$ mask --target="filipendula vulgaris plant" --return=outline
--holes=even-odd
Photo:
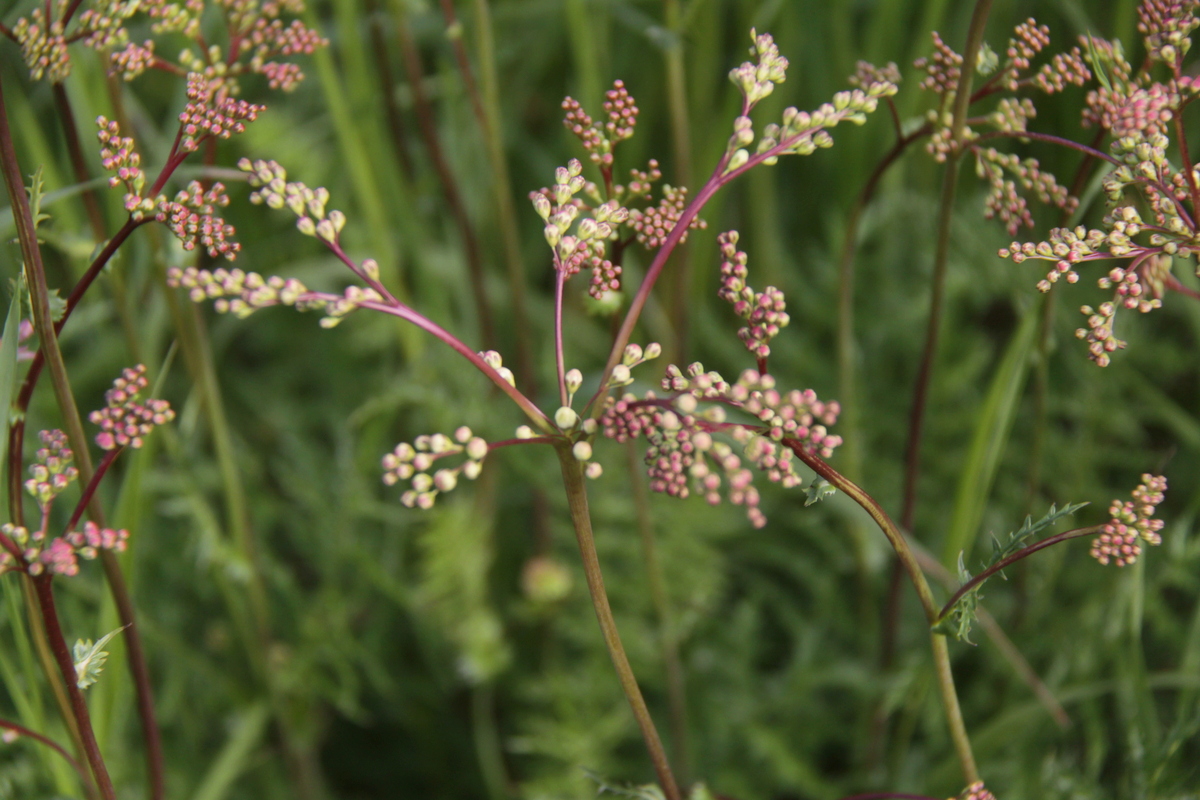
[[[544,410],[521,391],[500,353],[473,349],[432,320],[397,299],[383,283],[375,260],[354,261],[339,244],[346,216],[330,206],[329,192],[294,180],[274,161],[243,159],[239,164],[255,191],[251,201],[293,213],[300,233],[316,238],[358,279],[339,293],[312,291],[297,280],[232,269],[173,269],[168,278],[197,301],[212,300],[217,310],[243,316],[276,304],[323,312],[322,326],[333,327],[357,309],[397,316],[430,333],[470,362],[523,411],[527,419],[511,439],[488,443],[464,425],[450,434],[432,434],[401,444],[383,458],[384,482],[403,485],[402,503],[426,509],[463,479],[473,479],[491,451],[515,445],[549,445],[556,452],[592,600],[607,648],[654,765],[661,793],[670,800],[682,797],[663,747],[627,659],[608,603],[593,538],[584,477],[599,478],[604,470],[595,458],[595,440],[602,434],[619,440],[640,434],[648,439],[647,463],[654,489],[683,497],[694,487],[712,503],[725,498],[745,507],[753,524],[763,524],[751,467],[784,486],[799,486],[795,460],[821,463],[841,441],[826,428],[837,419],[837,403],[820,401],[812,391],[780,391],[766,368],[770,340],[788,321],[782,294],[771,286],[758,292],[746,284],[746,255],[738,251],[735,231],[722,235],[722,293],[745,323],[740,335],[758,365],[731,383],[700,365],[667,368],[662,395],[612,396],[633,382],[632,370],[662,353],[658,344],[638,345],[630,341],[641,313],[671,254],[692,229],[705,225],[698,214],[718,190],[755,166],[773,164],[784,155],[807,155],[834,143],[829,130],[844,121],[860,124],[896,86],[882,79],[842,93],[810,113],[788,107],[781,120],[756,131],[750,112],[785,79],[788,64],[769,34],[752,33],[754,59],[729,73],[743,100],[727,146],[709,178],[694,195],[682,187],[663,186],[655,202],[653,185],[662,177],[656,161],[630,171],[627,183],[618,183],[613,151],[635,132],[638,109],[626,86],[618,81],[605,97],[603,120],[597,124],[574,99],[564,100],[565,125],[580,138],[600,181],[589,180],[579,159],[556,170],[553,184],[529,195],[542,221],[555,281],[554,344],[558,405]],[[655,254],[636,292],[593,389],[583,395],[584,372],[567,366],[563,343],[563,299],[569,279],[587,269],[590,294],[601,299],[622,291],[622,253],[635,241]]]
[[[325,40],[293,17],[305,10],[302,1],[266,2],[65,2],[37,4],[12,27],[0,26],[0,34],[17,43],[33,80],[48,80],[60,106],[65,138],[81,185],[90,179],[63,82],[72,68],[71,44],[79,43],[101,53],[116,90],[152,69],[186,79],[186,97],[165,163],[149,173],[128,123],[102,116],[96,120],[102,166],[110,172],[109,185],[122,188],[126,222],[109,236],[91,194],[98,251],[64,302],[47,284],[37,229],[47,218],[40,210],[43,190],[39,172],[26,190],[0,91],[0,159],[20,242],[33,329],[39,344],[15,396],[8,431],[8,487],[11,532],[5,536],[6,569],[33,576],[46,631],[32,625],[33,635],[62,639],[53,612],[48,577],[73,572],[78,557],[100,557],[121,621],[145,744],[150,797],[161,800],[166,796],[164,765],[149,676],[130,597],[121,569],[112,553],[125,539],[104,526],[94,486],[121,448],[139,445],[149,426],[167,419],[170,411],[156,401],[138,406],[134,400],[146,381],[141,368],[125,375],[110,395],[110,406],[92,419],[102,426],[101,445],[111,454],[94,469],[56,338],[91,285],[135,230],[154,221],[166,225],[185,249],[232,261],[239,249],[232,226],[219,215],[229,200],[222,183],[194,180],[171,195],[166,190],[180,167],[194,152],[215,153],[215,144],[243,131],[266,107],[240,97],[242,77],[260,74],[271,89],[291,90],[304,76],[291,59],[325,45]],[[55,434],[44,440],[47,463],[35,467],[34,483],[43,512],[39,526],[25,526],[21,483],[25,414],[44,367],[48,366],[68,441]],[[116,793],[95,743],[82,698],[76,690],[68,704],[65,689],[57,694],[78,759],[88,764],[82,776],[89,793],[109,800]],[[52,496],[75,471],[86,485],[85,496],[64,535],[47,540],[47,513]],[[128,25],[145,20],[155,38],[132,42]],[[19,287],[6,339],[23,328]],[[67,663],[67,650],[50,643],[60,667]],[[85,673],[101,664],[95,644]],[[47,678],[53,686],[62,683],[46,661]],[[76,529],[85,505],[91,521]],[[76,466],[63,467],[72,451]],[[174,59],[161,55],[164,49],[179,55]]]

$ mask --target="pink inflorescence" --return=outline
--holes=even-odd
[[[61,83],[70,72],[70,59],[67,49],[67,41],[63,23],[57,20],[49,22],[43,9],[39,7],[34,9],[31,14],[32,22],[24,18],[19,19],[12,29],[12,36],[21,47],[23,57],[33,80],[39,80],[44,76],[48,76],[52,83]],[[48,2],[45,10],[49,10]]]
[[[606,92],[605,99],[603,106],[607,116],[605,128],[610,140],[614,143],[633,137],[639,112],[634,100],[621,80],[615,80],[613,88]]]
[[[763,292],[757,293],[747,283],[747,254],[736,249],[739,236],[737,231],[728,231],[717,236],[723,257],[720,269],[721,283],[718,296],[732,304],[736,313],[747,321],[747,325],[738,330],[738,335],[750,352],[760,359],[766,359],[770,353],[769,343],[789,321],[789,316],[786,312],[786,304],[782,291],[770,285]]]
[[[1070,195],[1068,189],[1058,184],[1055,176],[1041,170],[1039,162],[1035,158],[1020,159],[1017,155],[1001,153],[993,148],[977,148],[976,153],[977,173],[988,180],[991,188],[985,203],[985,218],[990,219],[997,217],[1004,223],[1010,236],[1015,235],[1020,226],[1034,227],[1034,221],[1026,199],[1018,191],[1032,192],[1042,203],[1055,206],[1067,212],[1073,211],[1078,204],[1078,200]]]
[[[91,412],[88,420],[101,427],[101,433],[97,435],[96,442],[104,451],[126,446],[141,448],[144,438],[158,425],[174,420],[174,412],[167,401],[157,398],[139,402],[140,393],[148,384],[145,365],[138,365],[132,368],[126,368],[105,396],[107,407]]]
[[[1195,15],[1198,4],[1193,0],[1143,0],[1138,9],[1138,31],[1144,35],[1147,52],[1150,58],[1163,61],[1175,65],[1190,48],[1190,33],[1200,24]]]
[[[929,57],[919,58],[914,62],[914,66],[925,71],[926,75],[920,83],[920,87],[941,94],[947,94],[954,91],[960,79],[962,60],[962,56],[952,50],[941,38],[936,30],[932,34],[934,53]]]
[[[630,223],[636,232],[636,239],[648,249],[655,249],[664,244],[681,217],[687,202],[687,189],[683,187],[677,188],[664,184],[662,197],[658,205],[644,210],[630,209],[629,214]],[[707,227],[707,223],[696,215],[691,222],[688,229],[702,229]],[[688,232],[684,231],[679,241],[680,245],[686,241]]]
[[[179,148],[186,152],[197,151],[200,141],[209,136],[226,139],[245,130],[245,123],[256,119],[258,114],[265,110],[265,106],[232,97],[227,86],[220,81],[211,81],[201,73],[192,72],[188,76],[186,93],[188,101],[184,110],[179,115],[182,136]]]
[[[793,462],[797,450],[829,457],[842,438],[828,434],[826,426],[834,423],[840,410],[837,403],[822,403],[811,390],[779,393],[771,376],[748,370],[732,385],[697,361],[684,371],[671,364],[661,386],[668,396],[660,397],[651,391],[641,398],[627,393],[619,399],[609,398],[599,422],[604,435],[622,442],[644,435],[649,444],[645,460],[653,490],[683,498],[697,491],[711,504],[720,503],[723,487],[730,502],[744,507],[752,523],[759,528],[767,522],[759,507],[759,492],[753,485],[753,466],[769,480],[790,488],[802,483]],[[726,422],[726,408],[748,413],[759,421],[747,424]],[[728,437],[740,452],[726,442],[717,437]]]
[[[157,218],[166,224],[183,244],[184,250],[193,250],[198,244],[204,247],[211,258],[223,257],[233,261],[241,245],[231,239],[235,232],[233,226],[215,214],[215,208],[227,206],[229,202],[223,183],[216,182],[206,191],[199,181],[191,181],[186,190],[179,191],[173,200],[160,202]]]
[[[35,577],[47,571],[52,574],[73,576],[79,573],[78,559],[94,560],[101,550],[122,551],[126,549],[129,532],[123,529],[102,528],[90,521],[85,524],[82,532],[71,532],[62,537],[57,537],[47,542],[44,531],[39,530],[31,532],[24,527],[6,524],[0,529],[21,551],[20,563],[6,550],[0,550],[0,573],[7,571],[23,571]]]
[[[42,445],[35,454],[35,461],[29,468],[31,477],[24,484],[25,489],[44,508],[78,476],[78,471],[73,465],[73,453],[68,444],[66,434],[60,430],[43,430],[38,434]]]
[[[603,106],[606,113],[606,121],[601,129],[576,99],[567,96],[562,102],[564,113],[564,126],[580,139],[592,162],[606,169],[610,169],[613,163],[613,149],[616,144],[633,136],[639,111],[634,100],[621,80],[617,80],[606,94]]]
[[[1142,475],[1142,483],[1134,490],[1130,501],[1114,500],[1109,510],[1112,518],[1093,542],[1090,554],[1101,563],[1107,565],[1111,561],[1121,566],[1134,563],[1140,554],[1142,540],[1151,545],[1161,544],[1160,532],[1164,525],[1163,520],[1153,518],[1156,508],[1163,500],[1167,485],[1166,477],[1147,474]]]

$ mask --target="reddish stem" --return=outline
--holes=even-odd
[[[123,451],[124,447],[118,447],[107,452],[97,467],[91,479],[85,488],[64,530],[66,534],[75,529],[75,528],[92,499],[102,479],[119,454]]]
[[[1105,526],[1099,525],[1071,530],[1045,539],[1021,549],[1012,555],[989,567],[964,584],[959,589],[942,608],[934,625],[944,620],[963,596],[995,574],[1014,563],[1055,544],[1072,539],[1102,533]]]
[[[32,739],[49,747],[62,756],[75,771],[79,774],[84,785],[89,785],[90,777],[79,762],[74,759],[65,749],[53,740],[19,724],[5,719],[0,719],[0,728],[12,731],[20,736]]]
[[[32,579],[51,650],[66,686],[72,709],[77,721],[84,752],[103,800],[115,800],[116,794],[94,734],[87,705],[79,686],[74,664],[60,624],[54,600],[50,574],[44,573]]]

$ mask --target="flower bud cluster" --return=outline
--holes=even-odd
[[[219,268],[213,271],[190,267],[183,269],[173,267],[168,270],[167,278],[169,286],[187,289],[191,300],[198,303],[207,299],[214,299],[214,308],[220,313],[232,313],[239,317],[244,318],[259,309],[277,305],[290,305],[305,310],[316,306],[309,300],[312,295],[304,284],[295,279],[286,279],[276,276],[265,278],[258,273],[232,269]]]
[[[1030,228],[1034,228],[1034,220],[1025,197],[1018,193],[1018,183],[1022,191],[1031,192],[1044,204],[1053,205],[1070,214],[1078,205],[1078,199],[1071,196],[1068,189],[1058,184],[1056,178],[1050,173],[1041,171],[1039,162],[1035,158],[1020,159],[1014,154],[1004,154],[992,148],[975,148],[977,175],[987,180],[991,187],[985,202],[985,219],[998,217],[1004,223],[1010,236],[1015,234],[1022,224]],[[1011,174],[1014,178],[1005,178],[1006,173]]]
[[[901,81],[901,74],[899,68],[894,62],[889,62],[885,67],[878,67],[866,61],[861,60],[856,63],[855,73],[849,79],[849,84],[865,90],[872,85],[889,83],[895,85]]]
[[[604,168],[611,168],[613,161],[613,150],[616,144],[633,136],[639,111],[638,107],[622,81],[617,80],[606,94],[603,106],[606,113],[606,120],[602,128],[597,126],[578,101],[570,97],[563,99],[562,107],[565,112],[564,126],[580,139],[592,162]]]
[[[643,210],[633,209],[628,212],[629,221],[636,233],[637,241],[652,250],[662,246],[676,226],[687,204],[687,189],[683,187],[676,188],[664,183],[661,198],[657,206],[649,207]],[[708,223],[696,215],[689,224],[688,230],[706,228]],[[678,242],[682,244],[688,239],[686,230]]]
[[[1161,531],[1164,526],[1163,520],[1153,518],[1157,507],[1163,500],[1167,485],[1166,477],[1143,474],[1141,484],[1132,492],[1132,501],[1114,500],[1109,510],[1112,519],[1104,527],[1103,532],[1094,539],[1090,554],[1105,566],[1112,561],[1121,566],[1134,563],[1140,554],[1142,540],[1150,545],[1161,545]]]
[[[98,128],[97,137],[100,144],[101,163],[106,170],[115,173],[109,180],[109,185],[113,187],[123,183],[127,191],[125,198],[126,209],[130,209],[131,202],[136,206],[142,201],[141,195],[145,187],[146,176],[140,166],[141,158],[131,137],[121,137],[118,123],[100,115],[96,120]]]
[[[329,41],[297,19],[285,26],[277,17],[284,9],[297,13],[303,12],[303,3],[291,2],[268,2],[262,4],[260,14],[247,14],[248,29],[243,35],[252,52],[247,66],[251,71],[262,74],[268,78],[269,88],[290,92],[303,80],[304,74],[295,63],[268,60],[278,56],[311,55],[318,49],[328,45]]]
[[[336,245],[346,222],[346,215],[338,210],[326,210],[330,195],[324,187],[311,189],[301,182],[288,182],[286,170],[275,161],[256,160],[252,162],[243,157],[237,164],[239,170],[248,173],[250,185],[258,190],[249,197],[252,203],[263,203],[274,209],[288,208],[297,218],[297,229],[305,235],[312,236],[328,245]]]
[[[545,222],[544,237],[555,253],[555,267],[568,279],[578,272],[585,263],[591,266],[593,274],[590,290],[597,298],[606,291],[619,289],[620,268],[604,260],[607,242],[616,237],[616,228],[630,218],[630,212],[616,200],[609,200],[592,209],[593,216],[584,218],[575,225],[580,210],[587,207],[576,195],[586,190],[594,194],[594,190],[582,176],[582,163],[572,158],[567,166],[556,169],[555,186],[532,192],[529,196],[535,209]],[[570,234],[573,224],[575,233]]]
[[[809,155],[819,148],[827,148],[833,146],[833,139],[827,130],[844,121],[860,125],[866,121],[866,115],[876,110],[879,99],[893,95],[899,89],[893,82],[870,83],[866,88],[840,92],[834,95],[831,103],[825,103],[812,112],[803,112],[791,106],[784,110],[781,124],[770,123],[765,127],[756,147],[757,155],[770,154],[760,162],[771,166],[776,163],[780,155]],[[752,119],[743,115],[734,120],[734,132],[727,144],[728,159],[725,168],[726,175],[745,166],[750,158],[748,147],[755,141]]]
[[[409,480],[411,488],[402,494],[401,501],[406,507],[427,509],[432,507],[438,494],[451,491],[456,487],[460,476],[473,481],[480,473],[489,448],[485,440],[473,434],[470,428],[461,425],[451,437],[443,434],[423,435],[416,438],[412,444],[402,443],[382,458],[384,484],[391,486],[403,480]],[[430,473],[439,460],[456,455],[465,456],[464,460],[452,467],[443,466]]]
[[[788,65],[788,59],[781,55],[770,33],[758,34],[753,28],[750,33],[754,44],[749,53],[756,58],[757,63],[746,62],[730,71],[729,78],[744,96],[746,108],[752,107],[773,92],[775,84],[785,82]]]
[[[729,502],[744,506],[754,527],[762,527],[766,520],[758,508],[760,495],[752,483],[753,475],[728,443],[714,440],[705,423],[724,423],[724,412],[719,405],[697,415],[695,399],[690,394],[681,406],[657,398],[653,392],[648,392],[642,400],[629,393],[618,399],[608,398],[600,424],[605,435],[622,443],[640,435],[646,437],[649,446],[645,457],[651,489],[681,499],[689,496],[693,490],[702,494],[711,505],[720,504],[722,486],[727,487]],[[683,408],[690,408],[692,412],[684,413]]]
[[[631,369],[650,360],[658,358],[662,352],[661,344],[651,343],[644,348],[635,343],[628,344],[622,354],[622,361],[614,367],[604,388],[606,389],[623,387],[631,384],[633,380]]]
[[[53,21],[48,20],[45,12],[50,8],[48,3],[44,8],[39,4],[31,13],[31,20],[20,18],[12,28],[13,39],[20,45],[23,59],[30,72],[31,80],[39,80],[47,76],[52,83],[61,83],[70,73],[70,61],[63,23],[57,19]],[[66,4],[60,0],[57,17],[61,20]]]
[[[164,424],[174,419],[175,414],[166,400],[152,399],[140,402],[140,394],[148,385],[145,366],[140,364],[132,368],[126,368],[105,394],[106,407],[90,413],[89,420],[101,428],[101,433],[96,436],[96,443],[101,449],[108,450],[126,446],[140,449],[144,439],[156,426]]]
[[[240,244],[232,240],[235,231],[233,226],[214,214],[215,208],[228,206],[229,200],[223,184],[217,181],[206,191],[199,181],[191,181],[186,190],[180,190],[172,201],[163,200],[159,203],[157,218],[166,224],[182,243],[185,250],[193,250],[197,244],[202,245],[211,258],[223,257],[232,261],[240,249]]]
[[[141,45],[133,42],[127,43],[123,49],[112,52],[110,58],[110,68],[112,73],[119,75],[126,81],[131,81],[140,75],[156,63],[155,44],[153,40],[146,39]]]
[[[842,439],[828,434],[826,426],[834,423],[840,410],[837,403],[822,403],[811,390],[780,394],[772,377],[749,369],[731,386],[718,372],[708,371],[697,361],[684,372],[674,365],[669,366],[661,387],[670,395],[662,398],[650,391],[641,399],[632,394],[607,399],[600,423],[604,435],[622,442],[644,435],[649,443],[646,459],[652,489],[681,498],[697,491],[711,504],[720,503],[723,486],[730,502],[744,506],[751,521],[757,528],[765,524],[751,466],[788,489],[802,484],[794,468],[795,449],[828,457]],[[757,418],[757,424],[726,423],[726,408],[739,410]],[[733,444],[718,440],[717,435],[730,438]]]
[[[128,19],[142,7],[140,0],[96,0],[90,8],[84,10],[79,17],[79,31],[89,31],[83,42],[89,47],[96,50],[106,50],[123,45],[128,41],[128,34],[124,26]]]
[[[101,528],[91,521],[85,523],[83,532],[71,532],[62,537],[56,537],[47,544],[44,531],[39,530],[31,532],[23,527],[5,523],[0,530],[20,548],[23,563],[18,565],[17,560],[6,550],[0,550],[0,573],[8,571],[23,571],[34,577],[48,571],[52,574],[73,576],[79,573],[78,559],[94,560],[101,549],[121,552],[126,549],[129,532],[123,529]]]
[[[762,293],[756,293],[747,283],[747,254],[735,248],[740,234],[736,231],[729,231],[718,235],[718,241],[724,258],[720,266],[721,285],[717,295],[732,304],[735,312],[747,321],[747,325],[739,329],[738,335],[749,351],[761,360],[770,356],[770,341],[789,321],[783,292],[770,285]]]
[[[626,188],[619,185],[614,187],[614,194],[621,196],[623,192],[627,191],[630,197],[642,197],[649,199],[654,184],[662,178],[659,162],[655,159],[649,159],[645,172],[634,168],[630,169],[630,182]]]
[[[705,372],[701,363],[697,362],[689,366],[685,374],[675,365],[669,365],[662,386],[665,391],[691,393],[697,400],[718,399],[757,418],[761,424],[763,435],[774,441],[792,440],[808,452],[828,458],[842,442],[842,438],[828,433],[827,426],[835,425],[841,406],[835,401],[827,403],[819,400],[813,390],[793,390],[785,394],[777,391],[774,377],[751,369],[745,370],[734,385],[728,385],[717,372]]]
[[[180,143],[180,151],[193,152],[199,148],[199,143],[209,136],[226,140],[232,135],[244,132],[246,122],[254,121],[265,106],[238,99],[232,96],[229,85],[221,80],[211,80],[197,71],[188,74],[186,91],[187,103],[184,110],[179,114],[182,136]]]
[[[1006,67],[1002,78],[1004,87],[1010,91],[1018,90],[1021,73],[1029,68],[1032,59],[1050,43],[1049,26],[1039,25],[1033,18],[1029,18],[1015,26],[1013,37],[1009,39],[1006,51]]]
[[[1191,46],[1190,34],[1200,23],[1196,16],[1196,3],[1190,0],[1147,0],[1138,6],[1138,31],[1143,34],[1147,55],[1150,59],[1162,61],[1174,67],[1179,65]]]
[[[913,66],[923,70],[927,73],[919,85],[921,89],[932,91],[944,97],[952,96],[960,80],[963,57],[946,44],[935,30],[931,35],[933,43],[933,53],[929,56],[916,59]]]
[[[24,484],[26,491],[35,498],[39,505],[44,509],[73,481],[78,477],[78,471],[73,465],[73,453],[68,444],[66,434],[60,430],[44,430],[39,433],[39,438],[43,446],[36,451],[35,462],[29,468],[31,476]]]

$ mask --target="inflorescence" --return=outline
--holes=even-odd
[[[401,501],[406,507],[427,509],[432,507],[438,494],[451,491],[457,486],[459,477],[473,480],[478,477],[489,448],[485,440],[473,434],[470,428],[461,425],[452,437],[440,434],[418,436],[412,443],[400,443],[394,450],[383,457],[384,483],[390,486],[402,480],[409,480],[411,488],[402,494]],[[442,459],[462,455],[464,459],[453,466],[441,466],[430,474],[430,470]]]
[[[91,413],[88,419],[102,429],[96,438],[97,445],[103,450],[112,450],[121,447],[141,448],[145,438],[156,426],[164,424],[174,419],[175,414],[166,400],[156,399],[140,400],[141,393],[148,385],[145,365],[138,365],[124,370],[122,376],[117,378],[105,396],[106,406]]]
[[[1080,279],[1076,268],[1081,262],[1114,259],[1126,262],[1097,279],[1100,288],[1112,291],[1112,299],[1097,306],[1081,305],[1087,324],[1077,330],[1077,337],[1086,342],[1090,359],[1100,366],[1108,366],[1112,353],[1127,346],[1115,333],[1115,319],[1120,308],[1144,313],[1160,307],[1166,288],[1181,288],[1171,273],[1174,257],[1188,258],[1200,248],[1200,230],[1196,226],[1199,177],[1183,155],[1184,168],[1177,168],[1168,156],[1171,134],[1181,130],[1182,110],[1200,95],[1200,82],[1185,73],[1183,58],[1190,48],[1190,34],[1197,26],[1197,4],[1148,0],[1139,7],[1139,30],[1143,35],[1148,57],[1146,65],[1136,72],[1117,44],[1093,37],[1086,38],[1088,64],[1101,78],[1101,85],[1088,93],[1082,117],[1084,126],[1096,126],[1112,137],[1108,152],[1115,167],[1104,176],[1102,185],[1109,208],[1100,228],[1054,228],[1043,242],[1014,242],[999,253],[1018,264],[1030,258],[1053,263],[1038,288],[1046,292],[1061,278],[1072,284]],[[1171,75],[1164,81],[1155,80],[1150,69],[1156,62],[1165,65]],[[1090,71],[1075,64],[1075,76],[1082,77]]]
[[[1158,545],[1162,542],[1160,532],[1164,526],[1163,520],[1153,518],[1157,507],[1163,500],[1167,485],[1166,477],[1143,474],[1141,483],[1132,493],[1132,501],[1114,500],[1109,510],[1112,519],[1104,527],[1104,531],[1093,540],[1091,555],[1103,565],[1114,561],[1118,567],[1135,563],[1141,552],[1141,541],[1151,545]]]

